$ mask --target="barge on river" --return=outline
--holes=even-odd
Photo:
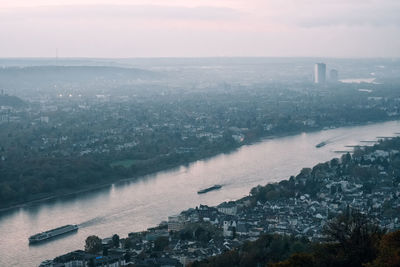
[[[324,141],[320,143],[315,146],[316,148],[320,148],[326,145],[327,143],[328,142]]]
[[[58,236],[71,232],[79,230],[77,225],[66,225],[51,230],[33,235],[29,237],[29,243],[31,244],[36,243],[50,239],[54,237]]]
[[[214,185],[214,186],[204,189],[201,190],[196,193],[201,194],[203,194],[208,192],[211,191],[220,189],[222,186],[223,185]]]

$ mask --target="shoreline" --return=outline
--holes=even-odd
[[[160,172],[171,171],[182,166],[189,165],[199,161],[212,159],[214,157],[224,154],[229,154],[234,152],[244,146],[248,146],[269,140],[297,135],[303,133],[310,133],[320,131],[324,131],[324,127],[318,127],[318,128],[305,131],[292,131],[279,134],[260,137],[242,143],[236,147],[229,149],[226,151],[221,151],[210,154],[185,163],[181,163],[169,166],[133,177],[117,179],[104,183],[86,186],[85,188],[64,192],[54,193],[29,201],[11,205],[11,206],[0,208],[0,213],[14,210],[26,207],[30,207],[40,203],[59,198],[62,198],[82,193],[86,193],[109,187],[117,184],[129,182],[134,182],[143,179],[147,179],[146,177],[150,175],[155,175]],[[399,121],[399,118],[392,120],[385,120],[362,123],[356,123],[349,125],[337,126],[333,128],[325,129],[330,130],[341,128],[363,126],[374,124]]]

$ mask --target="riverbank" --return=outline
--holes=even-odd
[[[10,210],[32,206],[44,202],[55,199],[86,193],[109,187],[115,184],[138,181],[142,179],[146,179],[146,176],[153,175],[165,171],[172,171],[182,166],[186,166],[192,164],[197,161],[208,160],[216,156],[223,154],[228,154],[233,153],[244,146],[250,145],[261,142],[265,140],[269,140],[279,138],[297,135],[304,132],[307,133],[311,133],[330,129],[363,126],[379,123],[395,121],[398,120],[381,120],[383,121],[378,121],[363,123],[358,123],[336,126],[334,128],[318,127],[304,131],[293,131],[271,135],[264,136],[251,139],[248,139],[241,143],[237,143],[237,146],[221,151],[217,151],[213,153],[209,153],[200,157],[196,157],[188,161],[181,161],[173,164],[161,166],[155,166],[151,171],[143,172],[136,176],[128,178],[111,179],[109,181],[99,184],[89,185],[83,186],[83,188],[67,190],[63,189],[58,192],[51,193],[32,200],[25,202],[21,202],[13,204],[10,206],[0,207],[0,212],[10,211]]]
[[[174,216],[170,217],[168,222],[141,232],[132,232],[115,246],[121,249],[133,264],[139,264],[145,259],[156,259],[164,258],[180,261],[185,267],[187,263],[205,259],[242,246],[247,242],[256,240],[265,234],[296,237],[300,239],[317,243],[330,241],[324,233],[324,227],[343,214],[368,214],[368,220],[381,229],[395,231],[400,229],[398,218],[400,188],[398,184],[400,180],[395,173],[399,173],[400,149],[400,138],[398,137],[380,143],[372,147],[367,147],[351,156],[343,155],[341,159],[334,159],[316,164],[311,168],[304,168],[296,176],[273,183],[252,188],[249,196],[238,200],[220,204],[214,207],[202,205],[185,210]],[[93,253],[81,252],[87,256],[104,256],[101,249]],[[111,248],[105,256],[114,252]],[[142,250],[139,256],[135,250]]]
[[[82,248],[87,236],[96,235],[105,238],[117,233],[121,236],[126,236],[133,231],[142,231],[151,227],[184,210],[201,205],[215,206],[222,202],[240,199],[247,195],[251,188],[284,180],[297,173],[304,167],[310,167],[338,156],[334,151],[350,144],[359,144],[359,140],[372,140],[379,136],[390,136],[400,131],[400,122],[387,122],[372,125],[342,128],[267,140],[242,147],[233,153],[222,154],[207,160],[201,161],[169,171],[161,172],[136,181],[117,184],[105,189],[44,202],[0,214],[0,266],[31,266],[78,248]],[[28,236],[66,224],[76,224],[80,226],[78,233],[33,247],[28,245]],[[198,190],[215,184],[224,184],[220,190],[201,195],[197,194]],[[321,141],[333,138],[340,137],[333,142],[316,150],[315,145]]]

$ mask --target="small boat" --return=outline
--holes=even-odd
[[[327,143],[324,141],[316,145],[316,148],[320,148],[326,145]]]
[[[35,243],[50,239],[51,238],[58,236],[74,231],[78,230],[78,226],[76,225],[66,225],[51,230],[33,235],[29,237],[29,243]]]
[[[223,185],[217,185],[219,184],[215,185],[211,187],[204,189],[201,190],[196,193],[200,194],[203,194],[208,192],[211,191],[220,189],[222,186]]]

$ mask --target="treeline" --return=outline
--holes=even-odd
[[[249,242],[238,248],[208,259],[192,263],[189,267],[217,267],[221,266],[244,267],[256,266],[275,267],[384,267],[395,267],[400,266],[400,231],[390,233],[386,233],[366,217],[356,212],[342,216],[328,223],[324,230],[329,242],[323,243],[311,243],[304,240],[292,237],[275,235],[266,235],[253,242]]]
[[[17,108],[20,107],[25,106],[26,104],[23,100],[15,96],[12,96],[4,94],[3,93],[0,89],[0,106],[13,107]],[[1,111],[0,113],[1,115]]]
[[[32,66],[30,67],[9,67],[0,69],[0,88],[4,88],[18,90],[24,89],[25,90],[30,90],[40,88],[40,90],[54,90],[55,85],[62,87],[66,84],[78,86],[93,84],[96,81],[111,83],[113,81],[117,81],[121,83],[126,83],[135,79],[148,79],[159,78],[161,74],[141,69],[101,66]]]
[[[228,151],[238,145],[232,140],[224,140],[211,145],[206,143],[193,152],[183,154],[179,153],[171,153],[167,155],[157,155],[157,152],[152,153],[134,152],[115,154],[91,154],[79,157],[69,157],[61,156],[57,157],[43,156],[39,154],[34,157],[24,157],[23,152],[18,161],[16,156],[14,160],[0,160],[0,208],[19,203],[26,202],[58,194],[69,193],[77,190],[88,189],[93,186],[104,184],[126,178],[137,178],[144,175],[190,163],[196,160],[214,155],[218,153]],[[117,165],[110,164],[117,159],[123,159],[130,158],[139,159],[129,166]],[[2,149],[0,145],[0,153]]]
[[[18,162],[0,162],[0,166],[2,178],[0,181],[0,206],[5,206],[9,204],[33,200],[37,198],[44,197],[51,193],[67,192],[74,189],[84,188],[85,185],[98,184],[120,176],[116,173],[106,164],[100,160],[95,160],[88,158],[40,158],[35,160],[22,160]]]

